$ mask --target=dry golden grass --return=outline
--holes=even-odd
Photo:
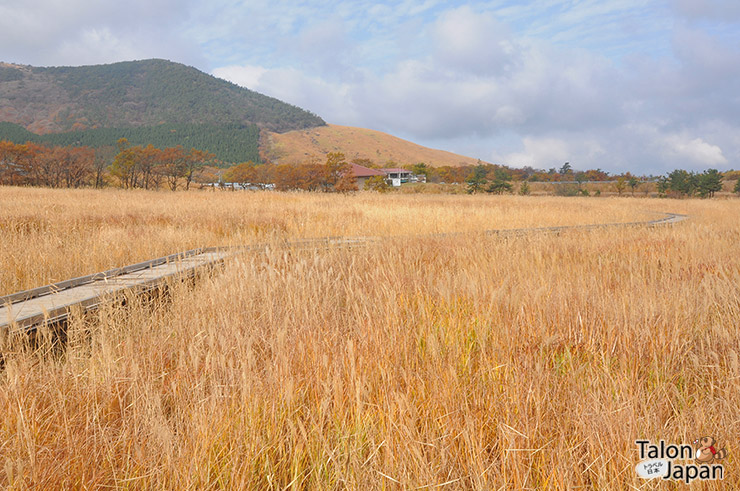
[[[381,216],[398,226],[397,234],[443,229],[474,229],[488,210],[491,227],[567,224],[575,214],[586,223],[645,216],[645,210],[690,213],[691,220],[670,228],[614,229],[501,239],[473,235],[443,239],[394,239],[366,249],[243,256],[193,287],[174,284],[169,299],[146,303],[132,299],[127,307],[108,306],[91,318],[72,321],[61,355],[42,342],[34,352],[5,338],[5,368],[0,377],[0,485],[11,488],[260,489],[432,489],[655,489],[635,476],[638,438],[684,443],[711,434],[729,449],[725,482],[709,484],[704,489],[737,489],[740,479],[735,465],[740,408],[740,337],[740,232],[736,201],[599,200],[471,197],[347,197],[268,194],[232,197],[241,204],[231,208],[225,196],[101,193],[123,207],[163,201],[173,208],[205,200],[193,223],[209,223],[200,215],[211,209],[214,217],[250,216],[247,205],[264,207],[271,218],[286,207],[287,235],[313,231],[320,236],[337,227],[343,235],[391,233],[374,219]],[[411,208],[450,223],[424,223],[402,220]],[[292,215],[301,210],[311,225],[299,228]],[[25,209],[28,216],[43,216],[43,203]],[[46,191],[2,190],[15,196]],[[205,232],[197,240],[216,240]]]
[[[316,159],[323,162],[328,152],[343,152],[348,159],[361,158],[369,159],[381,166],[390,160],[404,165],[424,162],[435,167],[446,166],[475,165],[478,161],[474,158],[464,156],[441,150],[427,148],[382,132],[369,129],[334,125],[282,133],[270,133],[265,150],[273,162],[289,164],[299,164]]]
[[[372,193],[344,196],[308,193],[222,192],[199,191],[181,193],[111,190],[58,190],[0,187],[0,265],[0,295],[6,294],[199,247],[243,244],[310,237],[414,234],[552,225],[647,220],[657,216],[622,201],[612,203],[601,200],[566,201],[549,198],[416,196],[382,196]]]

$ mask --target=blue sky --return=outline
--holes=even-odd
[[[615,172],[662,173],[672,169],[740,168],[740,45],[740,0],[557,0],[453,2],[431,0],[388,2],[354,1],[218,1],[132,0],[126,3],[88,0],[27,0],[23,2],[0,0],[0,61],[37,65],[83,65],[156,57],[180,62],[316,112],[330,123],[365,127],[387,132],[421,144],[513,166],[558,167],[568,160],[576,168],[600,168]]]

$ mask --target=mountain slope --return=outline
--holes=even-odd
[[[258,141],[263,155],[278,163],[301,163],[315,159],[323,160],[328,152],[341,151],[350,159],[369,159],[381,165],[391,161],[401,164],[425,162],[433,166],[475,164],[475,159],[424,147],[377,131],[326,124],[321,118],[307,111],[227,82],[184,65],[163,60],[154,59],[93,66],[44,68],[0,63],[0,138],[22,143],[32,141],[54,145],[87,145],[95,147],[113,145],[119,137],[127,137],[132,144],[153,144],[158,147],[179,145],[211,151],[223,162],[259,161]]]
[[[273,162],[290,164],[307,162],[313,159],[324,160],[328,152],[342,152],[349,160],[358,159],[368,159],[379,165],[383,165],[390,161],[403,165],[424,162],[432,166],[455,166],[476,164],[478,160],[445,151],[427,148],[382,132],[367,129],[334,125],[328,125],[309,129],[293,131],[281,134],[272,133],[262,140],[263,151]]]
[[[235,124],[245,125],[254,124],[269,131],[282,132],[324,125],[324,121],[314,114],[273,98],[262,95],[184,65],[163,60],[154,59],[93,66],[44,68],[0,63],[0,121],[15,123],[36,133],[53,133],[96,128],[119,128],[160,125],[164,123],[210,125]]]
[[[251,161],[256,162],[260,161],[258,141],[261,130],[255,125],[227,124],[223,125],[167,124],[152,126],[121,128],[99,128],[89,130],[41,134],[33,133],[16,124],[4,122],[0,122],[0,140],[7,140],[17,144],[23,144],[29,141],[50,146],[87,146],[95,148],[104,147],[115,147],[119,138],[126,138],[130,144],[144,146],[151,144],[158,148],[172,147],[180,145],[187,149],[194,148],[212,153],[222,162],[231,163]]]

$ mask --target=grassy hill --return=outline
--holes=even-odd
[[[477,159],[463,156],[440,150],[427,148],[382,132],[367,129],[334,125],[328,125],[320,127],[293,131],[281,134],[272,133],[262,140],[263,152],[275,163],[301,163],[316,159],[323,160],[328,152],[343,152],[349,160],[357,158],[369,159],[380,165],[392,161],[402,165],[423,162],[433,166],[456,166],[476,163]]]

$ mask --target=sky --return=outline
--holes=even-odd
[[[153,58],[176,61],[312,111],[332,124],[371,128],[425,145],[496,163],[547,169],[569,162],[576,169],[600,168],[615,173],[662,174],[676,168],[695,170],[740,168],[740,0],[504,0],[457,2],[433,0],[406,1],[164,0],[0,0],[0,61],[39,66],[74,66]]]

